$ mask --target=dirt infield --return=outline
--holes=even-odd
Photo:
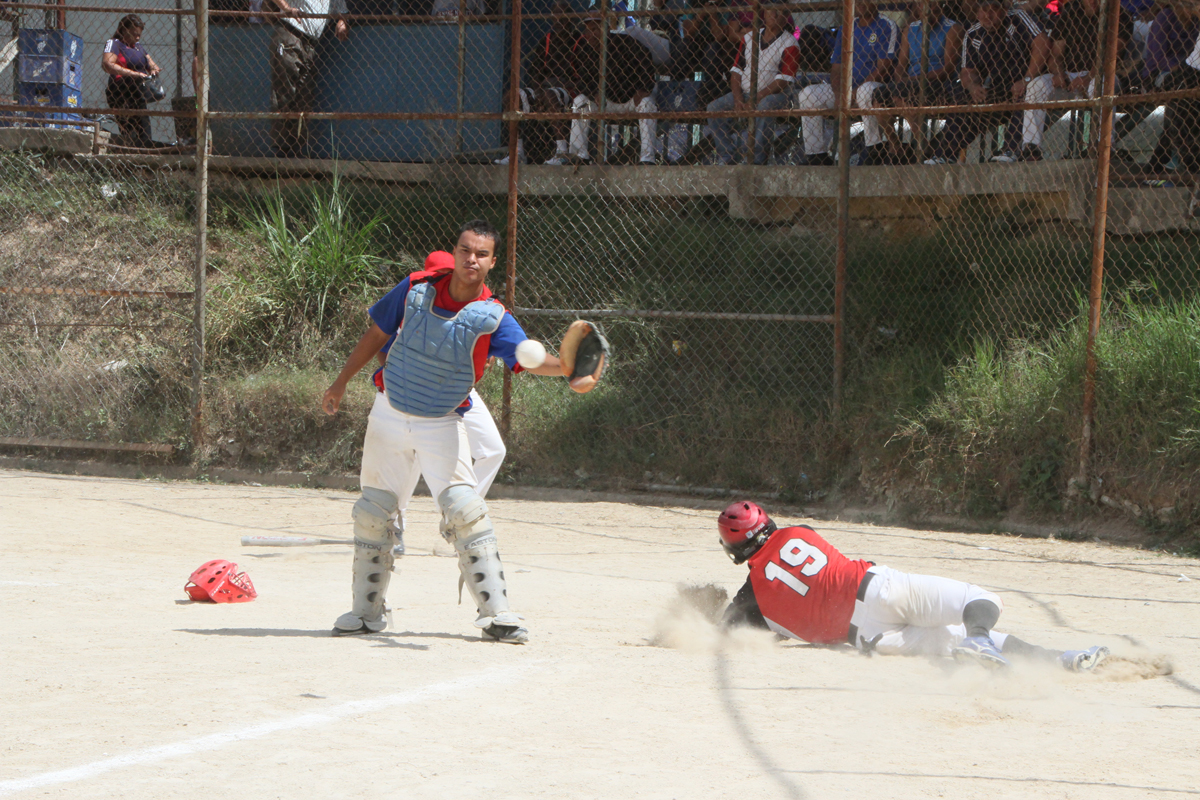
[[[0,632],[3,636],[0,700],[0,797],[495,798],[927,798],[1128,798],[1200,796],[1200,562],[1151,552],[1088,544],[828,523],[816,525],[842,551],[902,569],[968,579],[1000,593],[1007,606],[999,628],[1048,647],[1108,645],[1117,657],[1091,675],[1027,666],[999,675],[948,661],[860,656],[847,648],[813,648],[747,630],[724,638],[678,594],[677,584],[720,585],[732,593],[745,577],[717,547],[713,512],[616,504],[493,501],[513,606],[527,617],[532,643],[523,647],[481,642],[472,626],[473,607],[456,605],[457,565],[438,536],[432,500],[418,497],[409,512],[408,551],[390,591],[396,626],[383,636],[333,639],[327,632],[349,603],[349,547],[242,548],[239,536],[272,533],[347,538],[353,494],[333,491],[66,477],[0,470]],[[248,571],[261,596],[253,603],[220,606],[187,602],[182,587],[192,570],[211,558],[227,558]]]

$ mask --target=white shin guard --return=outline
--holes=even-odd
[[[509,610],[503,567],[500,559],[493,525],[487,513],[486,503],[471,487],[459,484],[450,486],[440,494],[438,500],[443,512],[441,528],[444,538],[453,543],[458,554],[460,574],[460,603],[462,585],[467,586],[476,604],[479,615],[474,624],[483,630],[495,622],[504,625],[519,625],[519,617]]]
[[[385,599],[394,561],[392,549],[395,540],[389,520],[398,506],[398,497],[391,492],[371,487],[363,487],[362,496],[355,504],[352,514],[354,521],[354,542],[352,592],[353,597],[352,610],[338,618],[334,627],[349,632],[356,632],[363,628],[368,632],[382,631],[387,627]]]

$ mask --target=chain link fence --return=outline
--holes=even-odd
[[[489,373],[479,388],[507,436],[510,476],[568,485],[601,476],[620,486],[754,489],[809,500],[847,483],[848,452],[859,455],[853,481],[893,502],[906,473],[948,506],[996,512],[1023,495],[1055,505],[1079,496],[1112,499],[1110,466],[1169,451],[1180,459],[1191,418],[1130,443],[1120,369],[1113,358],[1137,314],[1184,309],[1195,299],[1197,236],[1193,187],[1196,13],[1189,2],[1120,9],[1115,0],[1040,2],[788,3],[450,0],[214,1],[195,10],[165,0],[120,6],[0,3],[16,44],[0,75],[5,92],[3,222],[4,442],[86,440],[97,446],[170,444],[201,460],[267,464],[280,448],[243,442],[248,417],[258,439],[327,436],[325,454],[302,467],[353,470],[356,430],[329,427],[315,412],[272,429],[264,407],[320,392],[366,324],[361,310],[451,240],[461,221],[481,216],[503,227],[505,242],[489,282],[533,337],[553,343],[577,316],[600,323],[616,353],[606,382],[584,398],[551,383]],[[83,44],[80,87],[30,90],[20,31],[71,31]],[[967,398],[988,379],[1037,389],[997,392],[986,410]],[[163,97],[131,96],[137,70],[158,73]],[[79,118],[34,118],[60,90]],[[1158,510],[1175,504],[1153,480],[1140,504]],[[995,419],[1025,420],[1030,430],[1004,432]],[[139,39],[121,33],[129,13],[137,15]],[[1179,394],[1159,385],[1165,409]]]

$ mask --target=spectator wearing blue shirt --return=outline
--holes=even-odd
[[[927,3],[917,2],[912,4],[913,21],[905,28],[901,40],[894,80],[875,92],[874,99],[876,107],[909,107],[921,105],[922,77],[925,89],[924,105],[943,105],[955,84],[965,31],[961,24],[943,15],[941,2],[934,0]],[[912,131],[919,131],[920,127],[915,114],[904,114]],[[877,148],[874,153],[869,153],[863,163],[881,163],[880,154]],[[882,127],[889,138],[895,140],[890,121]],[[928,44],[924,44],[926,25],[929,33]],[[923,20],[922,15],[927,9],[929,16]]]
[[[892,76],[899,44],[900,34],[898,27],[894,22],[878,14],[876,4],[869,1],[857,3],[853,35],[853,59],[851,76],[855,105],[862,108],[872,108],[875,91]],[[797,107],[801,109],[833,109],[836,105],[836,89],[840,84],[843,70],[840,34],[833,49],[830,84],[811,84],[800,91],[797,97]],[[802,123],[806,163],[813,165],[831,165],[835,162],[829,151],[831,140],[826,134],[825,117],[805,116]],[[878,145],[884,140],[878,117],[868,116],[865,122],[865,139],[868,146]]]

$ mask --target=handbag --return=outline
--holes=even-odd
[[[144,100],[148,103],[153,103],[165,99],[166,95],[166,91],[157,75],[152,75],[142,80],[141,87]]]

